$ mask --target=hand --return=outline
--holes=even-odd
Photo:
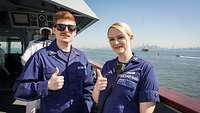
[[[95,88],[99,91],[105,90],[107,86],[107,78],[103,77],[99,69],[97,69],[96,72],[97,76],[97,80],[95,86]]]
[[[60,76],[59,74],[59,70],[56,66],[56,71],[53,73],[51,77],[48,81],[48,89],[51,90],[58,90],[62,88],[64,84],[64,76]]]

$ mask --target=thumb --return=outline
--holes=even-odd
[[[54,73],[55,76],[58,76],[59,74],[59,68],[57,66],[56,69]]]
[[[103,77],[99,69],[96,69],[97,80],[98,78],[102,78]]]

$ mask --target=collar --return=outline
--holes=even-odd
[[[60,49],[58,47],[56,43],[56,40],[54,40],[47,48],[48,55],[52,56],[53,55],[59,54],[61,51],[62,53],[64,52]],[[80,51],[79,53],[78,50],[72,46],[71,47],[70,53],[72,56],[77,55],[79,56],[80,55]]]
[[[134,52],[132,52],[133,56],[131,58],[128,63],[139,63],[140,62],[140,58],[137,56],[136,56]],[[115,58],[116,64],[118,61],[118,57]]]
[[[129,61],[129,62],[138,63],[140,62],[140,58],[134,54],[133,55],[132,57]]]

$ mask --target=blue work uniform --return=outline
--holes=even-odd
[[[57,47],[55,40],[50,46],[41,49],[32,56],[25,65],[24,69],[21,74],[16,81],[14,86],[15,98],[28,101],[29,100],[41,99],[40,108],[40,113],[89,113],[91,109],[93,102],[91,96],[94,84],[93,81],[93,73],[92,68],[84,54],[80,51],[72,47],[70,53],[66,53],[61,50]],[[48,90],[48,81],[53,73],[56,71],[56,67],[59,68],[59,74],[64,77],[64,84],[63,88],[55,91]]]
[[[116,72],[117,65],[118,59],[116,58],[105,63],[102,70],[102,75],[107,78],[108,82],[108,84],[106,90],[100,92],[100,94],[98,104],[98,113],[139,113],[139,103],[144,102],[159,102],[159,96],[158,92],[159,88],[158,82],[155,75],[154,69],[151,64],[143,60],[136,56],[133,56],[129,61],[125,67],[123,72],[122,73],[117,75]]]

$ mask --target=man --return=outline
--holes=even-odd
[[[0,67],[4,67],[5,61],[5,53],[3,49],[1,47],[1,43],[0,45]]]
[[[70,12],[66,11],[58,11],[54,17],[54,24],[53,31],[57,39],[51,43],[50,46],[41,49],[32,56],[27,62],[23,71],[17,80],[14,86],[15,97],[19,99],[26,100],[32,100],[39,99],[39,97],[41,101],[40,106],[40,113],[89,113],[93,103],[91,98],[93,86],[94,85],[92,76],[93,72],[89,63],[84,54],[80,51],[72,47],[72,41],[76,34],[77,30],[75,18]]]
[[[41,29],[40,27],[40,32],[41,38],[40,38],[36,40],[30,41],[28,46],[21,58],[21,62],[24,66],[25,64],[30,57],[37,51],[42,48],[46,47],[53,41],[51,40],[50,40],[52,36],[52,29],[48,27],[42,27]],[[36,113],[36,110],[39,109],[40,100],[39,99],[34,101],[28,102],[26,104],[26,113]]]
[[[52,29],[48,27],[42,27],[40,30],[40,32],[41,38],[36,40],[30,41],[28,46],[21,58],[21,62],[24,66],[25,64],[30,57],[37,51],[42,48],[47,46],[50,45],[51,41],[52,42],[50,39],[52,35]]]
[[[1,47],[1,43],[0,46],[0,70],[2,70],[6,75],[10,75],[10,74],[6,67],[5,66],[5,52]]]

